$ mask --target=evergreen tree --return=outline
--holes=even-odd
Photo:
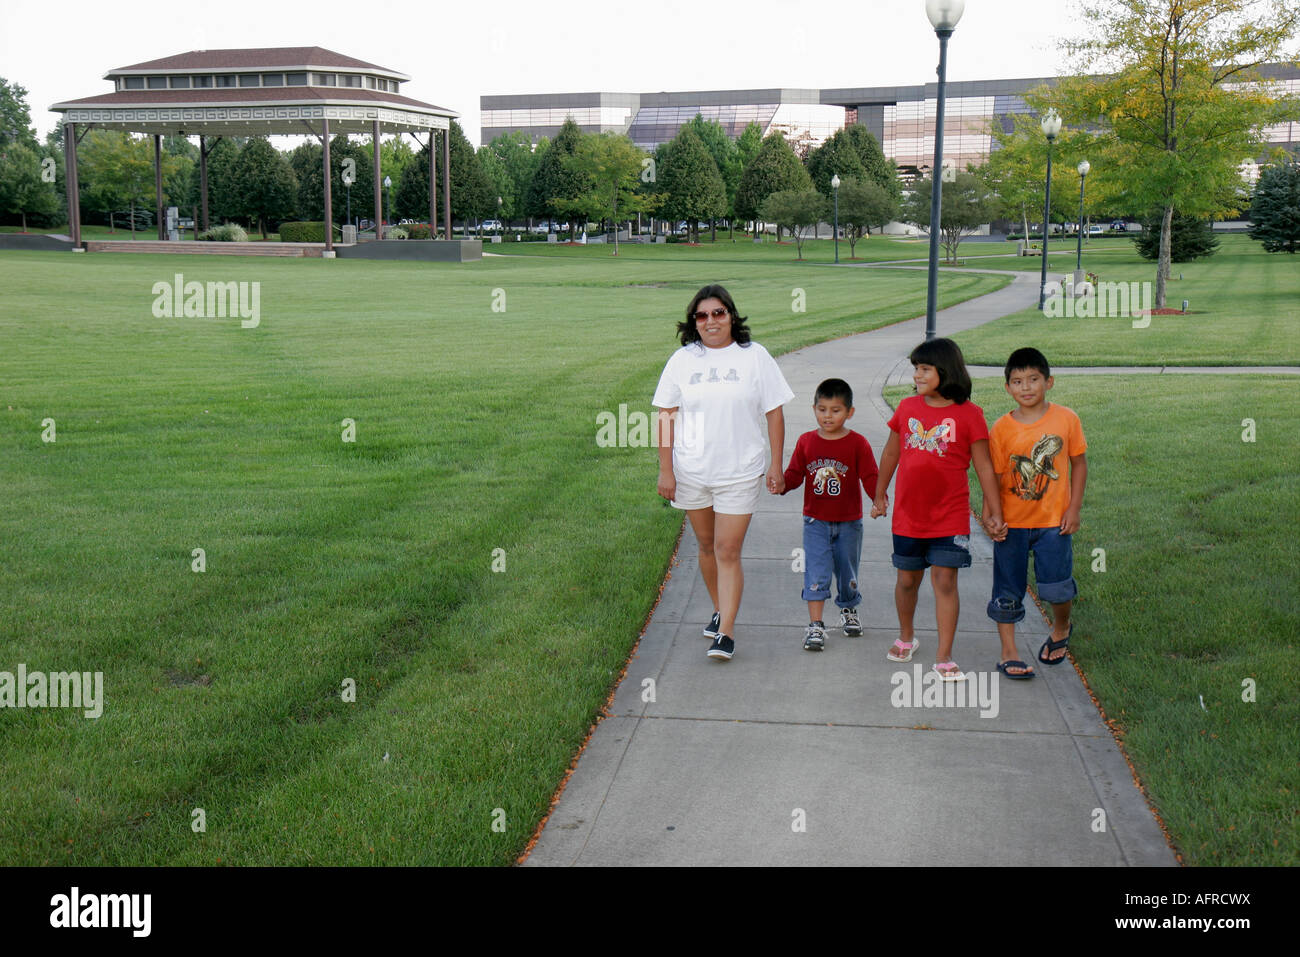
[[[720,215],[734,222],[734,200],[743,170],[743,165],[737,145],[727,134],[719,122],[705,119],[699,113],[682,128],[689,128],[697,135],[713,159],[721,176],[725,191],[725,208]],[[716,241],[716,222],[711,218],[712,239]]]
[[[894,162],[886,158],[878,140],[862,124],[853,124],[843,129],[843,137],[856,152],[860,163],[869,178],[883,188],[897,201],[901,201],[902,194]]]
[[[462,220],[468,228],[469,221],[495,215],[497,194],[474,150],[456,121],[452,119],[449,130],[440,135],[438,163],[439,216],[443,210],[441,135],[449,135],[451,211],[453,220]],[[427,143],[406,167],[405,173],[394,192],[394,205],[399,215],[423,221],[428,218],[429,178],[429,157]]]
[[[807,168],[815,188],[825,196],[832,195],[831,179],[837,174],[842,181],[850,179],[864,180],[868,177],[859,157],[859,153],[847,136],[847,130],[839,130],[820,146],[810,152],[807,162]]]
[[[238,213],[259,228],[263,239],[267,238],[269,222],[277,228],[280,222],[289,220],[296,212],[298,182],[286,158],[264,138],[257,137],[248,139],[231,168],[231,179],[238,198]]]
[[[1263,169],[1252,196],[1250,214],[1251,226],[1249,232],[1251,238],[1262,243],[1265,251],[1295,253],[1300,249],[1300,161],[1293,160]]]
[[[555,200],[570,200],[578,198],[588,186],[582,174],[570,168],[564,161],[575,154],[582,134],[576,122],[570,117],[565,122],[540,159],[525,201],[525,213],[529,216],[554,219],[564,216],[562,211]]]
[[[656,170],[663,214],[674,219],[685,219],[688,225],[690,242],[698,242],[698,221],[723,215],[726,211],[727,200],[725,183],[712,156],[704,144],[689,125],[684,125],[674,139],[661,145],[657,153]]]
[[[762,141],[760,148],[742,174],[735,202],[735,212],[738,217],[757,221],[760,217],[760,208],[765,200],[774,193],[784,190],[802,191],[812,188],[812,182],[803,164],[780,133],[772,133]]]
[[[1172,218],[1172,229],[1168,248],[1171,262],[1187,262],[1202,257],[1213,255],[1220,242],[1214,234],[1210,221],[1201,219],[1174,211]],[[1162,209],[1155,209],[1144,219],[1142,232],[1134,236],[1133,240],[1141,256],[1148,261],[1158,261],[1160,256],[1162,223],[1164,218]]]

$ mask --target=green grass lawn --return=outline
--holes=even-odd
[[[618,258],[655,261],[710,262],[752,262],[793,263],[797,261],[798,251],[793,241],[778,243],[770,234],[760,243],[754,243],[750,237],[737,232],[733,243],[724,230],[719,229],[716,243],[709,241],[707,232],[701,232],[701,243],[695,246],[683,243],[620,243]],[[839,245],[840,263],[924,260],[928,257],[928,241],[923,238],[875,235],[861,239],[856,246],[854,259],[850,259],[848,241],[841,239]],[[492,253],[566,257],[571,260],[585,257],[610,259],[613,255],[613,243],[566,244],[504,241],[499,244],[484,243],[484,251]],[[968,242],[962,245],[962,258],[974,266],[1016,253],[1017,244],[1006,242]],[[802,249],[804,263],[834,264],[835,244],[831,239],[807,240]]]
[[[493,258],[469,265],[15,252],[0,253],[0,482],[0,671],[103,671],[105,702],[97,721],[57,708],[0,711],[0,846],[5,864],[508,864],[521,852],[610,690],[653,604],[682,518],[654,494],[654,450],[596,446],[597,413],[646,410],[661,367],[675,346],[673,327],[696,288],[714,280],[730,287],[760,341],[775,353],[919,315],[924,309],[924,276],[913,272],[836,270],[770,262],[603,259],[579,257]],[[259,281],[261,324],[244,330],[237,318],[155,318],[153,286],[182,272],[186,281]],[[943,276],[945,304],[999,288],[1000,276]],[[355,420],[356,442],[342,442],[343,419]],[[192,571],[193,549],[205,549],[206,571]],[[191,830],[195,808],[204,810],[206,833]],[[54,419],[55,442],[41,441],[44,419]],[[807,311],[791,311],[801,289]]]
[[[1062,376],[1049,396],[1079,413],[1088,441],[1088,480],[1080,530],[1074,537],[1075,576],[1080,588],[1071,650],[1186,863],[1204,865],[1291,865],[1300,864],[1300,820],[1297,816],[1296,730],[1300,715],[1295,569],[1299,567],[1300,481],[1300,438],[1294,428],[1300,401],[1293,376]],[[1012,406],[999,379],[980,379],[972,397],[993,421]],[[1255,421],[1255,442],[1242,441],[1244,419]],[[1104,550],[1104,571],[1096,570],[1098,549]],[[890,389],[892,402],[911,390]],[[1117,395],[1131,412],[1116,412]]]
[[[1182,299],[1189,300],[1189,315],[1153,316],[1146,328],[1134,328],[1132,316],[1105,318],[1051,318],[1032,308],[955,336],[969,363],[1001,365],[1014,348],[1031,344],[1041,349],[1053,365],[1300,365],[1300,262],[1294,256],[1264,253],[1261,246],[1242,235],[1223,235],[1219,251],[1211,257],[1173,266],[1167,297],[1170,308],[1181,308]],[[1094,239],[1093,248],[1085,251],[1084,266],[1105,282],[1151,282],[1154,302],[1155,264],[1141,260],[1130,241]],[[1015,258],[979,262],[980,268],[1039,270],[1038,261]],[[1058,274],[1073,270],[1074,257],[1051,256],[1048,268]]]

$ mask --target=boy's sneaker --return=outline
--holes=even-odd
[[[703,628],[703,637],[715,639],[720,635],[720,613],[714,612],[708,625]]]
[[[863,630],[858,617],[857,608],[854,608],[849,608],[841,609],[841,625],[843,632],[847,636],[862,636]]]
[[[714,640],[710,648],[707,653],[709,657],[721,659],[725,660],[729,660],[733,657],[735,648],[733,639],[729,636],[725,634],[719,634]]]
[[[804,644],[804,650],[813,651],[820,651],[824,650],[825,642],[825,636],[824,625],[820,620],[809,624],[806,629]]]

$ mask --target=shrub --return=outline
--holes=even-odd
[[[385,234],[385,239],[400,240],[404,240],[408,238],[408,233],[406,228],[398,226],[386,227]]]
[[[410,239],[423,240],[427,240],[431,238],[431,230],[429,225],[425,224],[413,224],[406,228]]]
[[[246,231],[236,224],[226,223],[201,233],[198,237],[199,240],[208,241],[241,242],[248,241]]]
[[[325,228],[323,220],[315,222],[286,222],[280,224],[279,235],[281,242],[314,242],[321,243],[325,242]],[[341,227],[335,224],[334,229],[335,239],[341,238]]]

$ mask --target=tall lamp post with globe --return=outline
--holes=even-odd
[[[1052,143],[1059,133],[1062,125],[1061,118],[1054,109],[1050,109],[1041,117],[1040,126],[1047,140],[1047,156],[1045,197],[1040,293],[1038,307],[1040,311],[1044,309],[1046,294],[1049,230],[1051,179],[1052,162],[1051,149]]]
[[[1080,178],[1080,192],[1079,213],[1077,225],[1078,229],[1076,266],[1074,277],[1074,286],[1077,291],[1084,283],[1084,274],[1081,263],[1084,223],[1084,199],[1085,179],[1091,167],[1089,162],[1085,159],[1079,163],[1077,168]]]
[[[834,196],[834,220],[833,231],[835,246],[835,263],[839,264],[838,242],[839,238],[838,229],[838,191],[841,181],[837,174],[834,174],[831,180],[831,184]]]
[[[926,325],[925,337],[927,341],[936,337],[937,281],[939,238],[941,217],[941,195],[947,47],[948,40],[964,12],[965,0],[925,0],[925,10],[940,43],[935,131],[935,150],[932,171],[932,192],[929,231],[929,256]]]

